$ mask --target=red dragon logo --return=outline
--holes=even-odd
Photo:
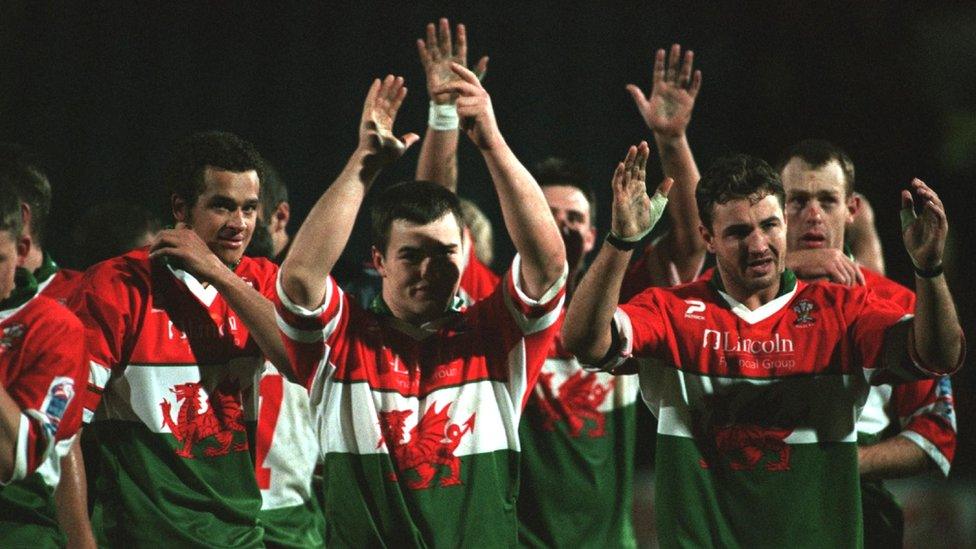
[[[587,431],[589,438],[605,437],[605,416],[599,412],[599,408],[613,388],[616,380],[610,380],[604,385],[597,383],[597,373],[578,370],[560,386],[558,398],[552,386],[553,373],[540,372],[538,384],[543,396],[534,393],[533,399],[542,413],[543,419],[542,427],[546,430],[553,431],[557,422],[564,419],[568,424],[571,436],[575,438],[581,435],[588,420],[596,424]]]
[[[792,433],[792,429],[766,427],[755,425],[725,425],[712,428],[715,445],[715,457],[726,459],[732,471],[754,470],[762,459],[769,453],[775,454],[775,460],[766,462],[765,471],[786,471],[790,469],[790,461],[791,449],[784,439]],[[699,464],[704,468],[709,468],[709,462],[703,457]]]
[[[171,417],[171,403],[164,398],[160,403],[163,416],[163,426],[168,427],[176,439],[184,445],[175,451],[178,456],[191,459],[195,457],[192,452],[193,446],[209,437],[213,437],[218,446],[207,446],[203,452],[206,457],[214,457],[247,450],[247,442],[233,444],[234,432],[246,432],[242,422],[243,412],[237,396],[239,389],[236,382],[224,381],[211,393],[207,409],[201,413],[201,383],[191,382],[176,385],[169,390],[174,393],[177,402],[182,400],[176,422]]]
[[[416,490],[429,488],[435,476],[441,468],[447,468],[450,474],[441,477],[439,485],[443,487],[460,485],[460,459],[453,454],[464,435],[472,432],[475,422],[475,412],[462,424],[451,423],[447,411],[450,406],[450,402],[438,411],[435,404],[428,408],[415,427],[411,429],[409,441],[403,441],[406,418],[412,414],[414,410],[399,410],[380,412],[380,427],[382,434],[376,448],[386,443],[390,449],[397,472],[389,473],[388,479],[394,482],[398,480],[397,471],[401,474],[413,469],[418,477],[405,482],[410,489]]]

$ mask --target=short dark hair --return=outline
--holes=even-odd
[[[845,196],[851,196],[854,191],[855,177],[855,171],[853,163],[844,150],[829,141],[821,139],[808,139],[799,142],[790,147],[782,158],[777,167],[780,174],[792,158],[798,158],[814,169],[819,169],[835,159],[842,169],[845,179]]]
[[[384,190],[378,197],[371,210],[373,244],[381,253],[385,253],[389,243],[390,229],[394,220],[401,219],[420,225],[424,225],[437,220],[449,212],[453,214],[458,224],[460,233],[463,216],[458,196],[440,185],[427,181],[406,181],[394,185]]]
[[[233,172],[257,171],[260,182],[264,179],[262,159],[252,144],[229,132],[209,131],[194,134],[180,141],[174,146],[164,169],[164,183],[170,194],[183,198],[191,208],[205,189],[204,172],[207,166]]]
[[[23,229],[23,217],[21,209],[21,201],[16,192],[15,187],[8,182],[0,180],[0,232],[7,232],[15,241],[19,238]]]
[[[768,163],[761,159],[741,154],[716,159],[702,176],[696,188],[696,200],[701,222],[707,229],[711,230],[713,209],[716,204],[723,204],[736,199],[747,199],[751,201],[757,201],[769,195],[775,195],[782,207],[786,196],[779,175]]]
[[[588,201],[589,206],[590,221],[592,225],[596,225],[596,215],[597,211],[596,196],[589,182],[589,175],[581,164],[566,159],[555,157],[549,157],[534,164],[530,172],[541,187],[552,186],[569,186],[578,189]]]
[[[24,147],[11,143],[0,143],[0,177],[10,188],[19,201],[28,205],[31,213],[31,236],[37,246],[42,246],[51,206],[52,192],[49,180],[36,157]]]
[[[267,222],[270,214],[281,204],[289,201],[288,191],[287,187],[277,171],[267,160],[262,160],[262,170],[260,181],[260,200],[263,220]]]

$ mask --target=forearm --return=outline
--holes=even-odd
[[[416,171],[416,179],[434,182],[456,193],[457,189],[457,166],[458,130],[435,130],[428,126],[422,143]]]
[[[265,356],[282,372],[292,372],[282,340],[279,334],[275,318],[275,309],[273,303],[228,269],[223,275],[215,279],[213,283],[230,307],[238,315]]]
[[[565,248],[560,234],[541,189],[530,174],[500,137],[494,146],[482,151],[490,172],[498,195],[505,224],[512,242],[522,258],[523,270],[522,274],[529,297],[537,298],[562,276],[566,259]]]
[[[324,299],[327,276],[332,270],[347,243],[365,194],[375,178],[377,172],[365,165],[365,155],[357,150],[338,177],[319,199],[296,234],[288,255],[281,267],[280,278],[285,292],[294,303],[310,309],[318,307]]]
[[[671,231],[668,236],[669,260],[674,263],[682,280],[686,281],[695,277],[705,251],[705,244],[698,230],[699,220],[695,192],[700,175],[686,135],[666,136],[655,132],[654,136],[664,175],[673,179],[674,184],[669,195],[670,206],[667,210],[671,220]]]
[[[600,361],[608,352],[612,342],[611,325],[624,275],[632,254],[632,251],[623,251],[604,243],[599,253],[577,288],[568,309],[562,329],[563,345],[582,362],[590,364]]]
[[[901,436],[895,436],[877,444],[866,446],[859,446],[858,451],[859,472],[862,478],[869,479],[884,479],[908,477],[924,472],[932,466],[933,462],[918,445]]]
[[[964,351],[961,329],[954,304],[944,274],[933,278],[921,278],[916,276],[916,305],[913,326],[914,347],[918,358],[926,368],[939,373],[952,373],[960,363]]]
[[[82,452],[80,446],[80,433],[75,436],[69,453],[61,459],[61,477],[55,492],[55,504],[58,522],[62,530],[67,535],[68,547],[77,548],[92,548],[97,546],[91,527],[87,506],[87,483]]]
[[[19,431],[22,412],[19,406],[10,396],[5,387],[0,386],[0,480],[6,482],[10,480],[14,472]]]

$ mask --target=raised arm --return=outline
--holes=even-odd
[[[631,146],[623,162],[618,164],[612,179],[613,196],[611,226],[611,235],[618,243],[606,241],[577,288],[566,315],[562,330],[563,345],[583,363],[595,364],[605,357],[612,344],[611,321],[616,308],[622,282],[633,251],[631,245],[621,245],[618,241],[633,242],[649,232],[661,217],[673,180],[667,178],[659,187],[653,200],[647,195],[645,180],[649,147],[645,141],[638,146]]]
[[[680,45],[674,44],[671,48],[668,60],[665,65],[665,49],[659,49],[655,56],[652,90],[646,95],[637,85],[626,85],[641,115],[652,132],[660,156],[664,175],[674,180],[674,188],[670,196],[671,207],[669,211],[672,223],[671,231],[659,248],[664,260],[674,263],[681,281],[689,281],[697,276],[705,253],[705,245],[698,230],[699,221],[695,199],[695,189],[700,176],[686,134],[702,79],[701,71],[693,71],[693,51],[686,51],[682,62]]]
[[[283,289],[293,303],[313,310],[323,302],[326,286],[326,280],[348,241],[351,231],[365,195],[382,168],[396,160],[420,137],[410,132],[399,139],[393,135],[392,131],[397,112],[406,94],[402,78],[389,75],[382,81],[374,80],[365,101],[359,129],[359,143],[343,170],[316,203],[296,235],[287,257],[281,267],[280,278]]]
[[[443,17],[436,26],[430,22],[426,28],[426,39],[417,39],[417,46],[419,57],[425,71],[427,88],[430,99],[430,109],[427,129],[422,143],[416,171],[416,179],[438,183],[453,192],[457,192],[457,173],[458,119],[456,107],[457,95],[453,93],[434,93],[443,84],[459,79],[451,69],[450,63],[455,62],[467,68],[467,39],[465,26],[459,23],[456,28],[457,44],[454,48],[449,21]],[[474,70],[480,80],[486,71],[488,58],[482,56]]]
[[[876,228],[874,211],[869,201],[859,193],[854,193],[858,206],[853,217],[853,223],[846,228],[846,239],[852,254],[857,262],[874,271],[881,274],[885,274],[885,268],[882,244]]]
[[[498,128],[489,96],[474,73],[456,63],[452,63],[452,69],[461,79],[436,88],[439,93],[450,92],[457,93],[459,97],[457,105],[462,127],[481,152],[487,164],[499,198],[505,224],[512,241],[522,258],[521,276],[528,298],[539,299],[564,274],[566,255],[562,239],[540,187],[507,145]]]
[[[916,274],[916,305],[911,340],[917,357],[928,370],[940,373],[952,373],[961,363],[964,351],[962,332],[952,298],[944,275],[942,263],[948,226],[944,205],[936,193],[918,178],[911,183],[911,190],[902,190],[902,208],[901,212],[904,244],[913,262]],[[916,216],[913,195],[920,201],[921,214]]]

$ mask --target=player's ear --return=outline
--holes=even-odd
[[[269,224],[272,228],[272,232],[277,232],[285,230],[290,219],[290,206],[288,202],[281,202],[276,208],[272,216],[272,218]]]
[[[371,247],[372,262],[374,267],[380,275],[382,277],[386,277],[385,266],[385,259],[384,254],[380,252],[376,246]]]
[[[16,263],[18,267],[22,267],[26,261],[32,246],[32,239],[28,234],[24,233],[17,241],[16,247],[17,259]]]
[[[847,214],[846,223],[851,225],[854,221],[854,218],[858,215],[863,205],[861,196],[857,193],[852,193],[846,200],[846,204]]]
[[[595,245],[596,239],[597,234],[596,229],[593,225],[591,225],[582,231],[583,239],[583,254],[585,255],[592,251]]]
[[[189,219],[189,203],[183,198],[174,193],[171,197],[171,205],[173,216],[176,222],[181,222],[186,223]]]
[[[706,248],[709,253],[715,253],[714,244],[714,236],[709,229],[706,228],[703,224],[699,224],[698,229],[700,234],[706,245]]]

